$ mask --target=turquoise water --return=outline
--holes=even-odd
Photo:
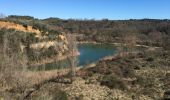
[[[81,66],[91,63],[95,62],[107,56],[112,55],[116,53],[116,50],[114,46],[112,45],[106,44],[108,45],[104,44],[105,45],[99,44],[82,44],[78,46],[79,52],[80,52],[80,56],[78,56],[79,64],[79,66]]]
[[[110,55],[114,55],[116,52],[116,47],[112,46],[114,45],[104,44],[80,44],[79,46],[78,44],[78,49],[80,53],[81,54],[77,57],[78,65],[79,66],[84,66],[90,63],[92,63],[96,62],[101,59],[105,57]],[[36,67],[33,68],[37,68],[32,70],[52,70],[62,68],[60,67],[64,68],[69,66],[69,61],[67,60],[62,60],[62,61],[45,64],[46,65],[42,66],[43,65]]]

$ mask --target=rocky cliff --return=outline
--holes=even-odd
[[[41,60],[45,58],[56,56],[64,56],[68,51],[68,42],[66,37],[63,32],[59,34],[57,33],[51,33],[47,31],[45,32],[40,31],[39,29],[35,29],[31,26],[26,25],[22,25],[11,22],[4,21],[0,21],[0,29],[14,29],[14,30],[26,33],[27,34],[23,34],[29,39],[24,41],[26,42],[22,43],[22,42],[19,44],[17,45],[20,45],[21,52],[25,52],[29,55],[27,56],[33,56],[30,58],[35,58],[36,55],[42,59],[38,59]],[[35,40],[37,41],[32,41]],[[37,54],[38,51],[38,56]]]
[[[34,30],[32,26],[25,26],[11,22],[0,21],[0,29],[3,28],[10,29],[14,29],[20,31],[34,33],[36,33],[36,35],[40,35],[41,34],[40,30],[35,29]]]

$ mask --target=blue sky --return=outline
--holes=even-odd
[[[6,15],[28,15],[43,19],[44,18],[52,17],[56,17],[66,19],[71,18],[82,19],[86,18],[91,19],[101,19],[105,18],[112,19],[139,19],[143,18],[162,19],[170,19],[170,0],[0,0],[0,13],[4,13]]]

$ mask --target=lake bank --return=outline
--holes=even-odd
[[[78,65],[79,66],[84,66],[88,65],[92,63],[95,63],[99,61],[104,58],[104,59],[109,57],[107,56],[111,56],[114,55],[114,57],[117,52],[118,54],[117,47],[120,46],[124,45],[125,44],[117,43],[106,43],[88,42],[77,42],[78,46],[78,51],[69,55],[68,54],[66,55],[56,57],[52,57],[47,59],[44,59],[38,62],[32,62],[31,67],[36,69],[38,66],[38,70],[53,70],[57,69],[61,67],[63,68],[67,68],[68,66],[69,60],[67,58],[72,55],[74,56],[72,57],[77,57]],[[141,47],[144,48],[145,48],[150,51],[157,50],[161,47],[153,47],[142,45],[138,45],[137,43],[136,47],[138,48],[139,46],[141,51]]]
[[[60,61],[66,59],[71,56],[72,57],[79,56],[80,54],[80,52],[78,51],[74,52],[73,53],[60,56],[56,56],[49,58],[44,59],[39,61],[33,61],[28,65],[31,66],[39,66],[44,64],[51,63],[56,61]]]
[[[116,48],[112,45],[102,44],[104,45],[92,44],[80,44],[82,45],[78,45],[78,52],[72,54],[70,55],[74,55],[74,58],[75,56],[77,60],[76,60],[78,65],[76,66],[84,66],[88,65],[92,63],[94,63],[103,58],[110,55],[114,55],[116,52]],[[30,70],[35,70],[39,71],[48,70],[53,70],[61,68],[67,68],[69,66],[69,62],[68,55],[64,56],[58,57],[56,57],[48,59],[45,59],[40,62],[36,62],[31,65],[35,65],[33,66],[31,66]]]
[[[104,43],[92,41],[88,42],[90,41],[83,41],[81,42],[77,42],[77,44],[100,44],[105,45],[103,44],[108,44],[116,46],[126,46],[126,44],[122,43],[114,42],[116,43],[110,43],[106,42]],[[139,47],[152,48],[161,48],[163,47],[151,46],[145,45],[137,44],[134,46]]]

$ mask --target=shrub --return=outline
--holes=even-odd
[[[170,100],[170,90],[164,92],[164,98],[163,96],[164,99],[162,100]]]
[[[155,58],[149,57],[145,60],[149,62],[151,62],[155,60],[153,59]]]
[[[63,91],[58,89],[55,91],[54,92],[53,100],[68,100],[68,98],[66,92]]]
[[[125,81],[124,81],[118,77],[114,75],[110,74],[112,75],[107,75],[103,77],[101,81],[101,85],[103,85],[107,86],[112,89],[114,88],[124,90],[128,89],[127,88]]]
[[[4,31],[4,35],[2,39],[3,43],[0,46],[0,84],[2,84],[2,87],[7,89],[10,93],[20,93],[22,95],[26,89],[30,84],[29,79],[25,77],[24,73],[27,71],[27,64],[28,60],[25,53],[21,53],[20,50],[19,46],[21,38],[21,35],[22,33],[16,31],[10,30],[6,31]]]

